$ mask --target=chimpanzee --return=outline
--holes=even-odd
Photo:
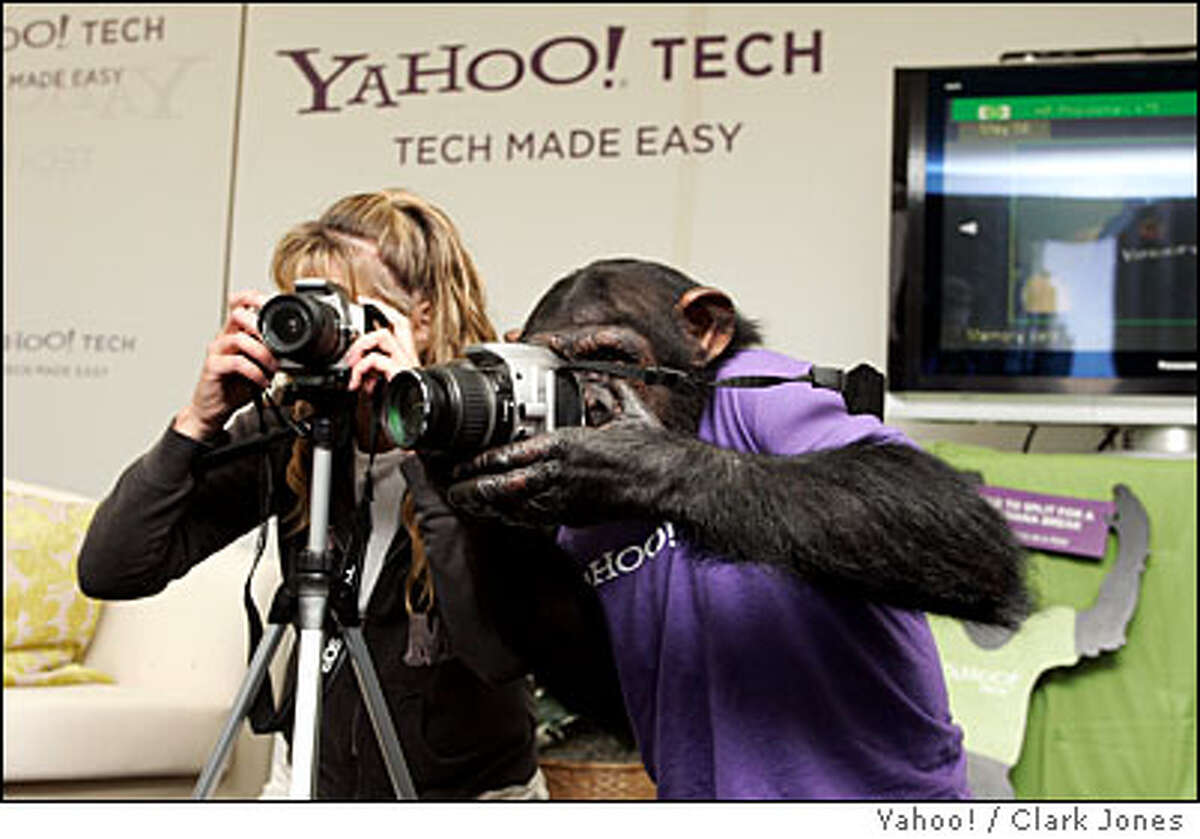
[[[811,365],[761,348],[756,326],[736,311],[729,297],[663,265],[630,258],[594,262],[559,281],[537,304],[519,339],[546,345],[568,360],[599,360],[682,369],[696,374],[692,385],[670,387],[596,373],[582,374],[589,427],[561,429],[484,452],[456,468],[445,496],[459,511],[533,525],[560,524],[556,540],[601,602],[626,710],[647,768],[663,798],[715,799],[958,798],[969,796],[961,731],[950,718],[940,663],[923,610],[1007,627],[1017,625],[1030,608],[1021,553],[1002,518],[957,473],[872,416],[850,416],[838,394],[800,382],[757,388],[713,387],[718,379],[746,376],[801,376]],[[530,621],[572,618],[591,614],[584,595],[575,603],[527,600]],[[516,575],[532,567],[525,556],[505,570]]]

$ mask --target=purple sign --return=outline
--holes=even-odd
[[[1041,494],[999,487],[981,486],[979,492],[1006,520],[1020,544],[1035,550],[1070,554],[1099,560],[1104,557],[1110,521],[1116,509],[1116,503]]]

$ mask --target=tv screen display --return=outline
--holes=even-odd
[[[889,345],[889,390],[901,392],[944,392],[1180,395],[1196,393],[1196,64],[1194,60],[907,69],[895,70],[892,303]]]

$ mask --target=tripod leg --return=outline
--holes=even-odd
[[[218,774],[227,757],[242,723],[248,713],[253,700],[257,694],[282,637],[285,624],[271,624],[256,649],[247,673],[234,700],[233,707],[216,745],[200,775],[192,795],[193,799],[201,799],[209,797],[215,785]]]
[[[293,737],[292,785],[289,796],[294,799],[314,799],[316,795],[319,761],[319,731],[321,716],[322,685],[320,665],[324,636],[322,624],[325,602],[323,596],[307,597],[302,593],[300,597],[299,649],[297,659],[297,682]],[[315,612],[306,616],[306,611]]]
[[[342,631],[365,704],[395,792],[398,799],[413,800],[417,798],[401,747],[368,649],[360,627],[345,627]]]
[[[322,687],[320,667],[329,594],[330,558],[328,547],[328,522],[332,467],[333,425],[327,417],[317,417],[313,423],[313,463],[310,483],[309,528],[307,549],[297,559],[296,625],[299,635],[296,700],[293,728],[293,750],[291,798],[312,799],[316,797],[319,762],[319,731],[321,719]]]

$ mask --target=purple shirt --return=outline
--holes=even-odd
[[[560,531],[559,541],[580,564],[604,604],[626,703],[644,762],[663,799],[783,799],[968,798],[961,730],[951,721],[939,658],[924,614],[875,604],[825,591],[782,571],[752,564],[706,561],[701,550],[681,539],[670,522],[629,521]],[[911,444],[897,431],[868,416],[848,416],[839,394],[798,383],[755,389],[718,388],[702,419],[699,438],[722,447],[747,452],[798,454],[863,440]],[[746,375],[801,376],[809,365],[766,350],[740,352],[721,369],[719,377]]]

